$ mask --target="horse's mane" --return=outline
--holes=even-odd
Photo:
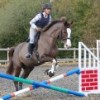
[[[61,20],[55,20],[53,21],[49,24],[43,29],[43,32],[47,31],[50,27],[57,23],[62,22]]]

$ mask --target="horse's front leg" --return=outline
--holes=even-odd
[[[59,66],[57,62],[57,59],[55,58],[54,57],[52,61],[52,65],[51,69],[48,69],[47,71],[47,75],[48,73],[49,77],[51,77],[55,75],[56,70]]]

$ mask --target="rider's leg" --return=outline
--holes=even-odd
[[[36,33],[35,28],[34,30],[31,26],[30,28],[30,32],[29,36],[30,40],[28,46],[28,54],[26,56],[27,58],[31,58],[32,57],[32,53],[35,46],[35,42],[34,44],[35,40],[35,37]]]
[[[33,48],[36,46],[33,44],[29,43],[28,46],[28,54],[26,56],[27,58],[31,58],[32,56]]]

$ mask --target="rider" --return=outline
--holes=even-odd
[[[42,12],[41,12],[34,17],[30,22],[30,26],[31,24],[30,29],[29,38],[30,38],[28,46],[28,54],[26,56],[27,58],[31,58],[32,56],[32,52],[34,51],[35,43],[36,45],[35,41],[37,40],[35,40],[37,35],[39,35],[38,32],[40,32],[42,28],[43,28],[51,22],[51,17],[50,12],[51,14],[51,4],[49,3],[47,3],[43,5]]]

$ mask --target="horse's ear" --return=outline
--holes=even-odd
[[[73,22],[74,21],[69,22],[65,21],[64,24],[65,26],[70,27],[72,26]]]

